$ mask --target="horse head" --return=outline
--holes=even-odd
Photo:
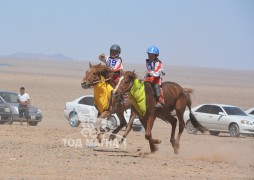
[[[116,95],[116,94],[121,96],[125,93],[129,92],[132,86],[134,79],[137,78],[136,73],[135,75],[135,70],[133,71],[128,71],[124,72],[122,76],[121,76],[117,85],[113,93]]]
[[[109,78],[111,74],[112,73],[110,68],[106,66],[101,64],[101,63],[97,65],[92,65],[89,61],[89,68],[86,72],[84,78],[82,80],[81,84],[82,88],[86,89],[89,88],[98,83],[102,81],[101,80],[102,76],[103,76],[105,80],[109,79]]]

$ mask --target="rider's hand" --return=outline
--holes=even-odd
[[[99,60],[104,60],[105,58],[105,54],[101,53],[99,56]]]

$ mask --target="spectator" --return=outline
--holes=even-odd
[[[28,121],[29,117],[28,109],[28,104],[30,104],[30,98],[28,94],[26,92],[25,94],[25,89],[26,88],[22,87],[20,89],[20,94],[18,94],[18,98],[17,100],[19,104],[18,108],[19,112],[19,116],[21,119],[24,115],[25,117]]]

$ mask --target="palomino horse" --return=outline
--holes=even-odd
[[[155,152],[157,149],[156,144],[160,144],[162,142],[158,139],[153,139],[151,133],[153,126],[155,118],[157,117],[171,124],[172,128],[170,141],[175,153],[178,154],[180,149],[180,138],[185,126],[183,115],[185,110],[187,106],[190,111],[189,117],[194,127],[198,129],[200,132],[204,133],[207,129],[201,125],[197,120],[193,114],[191,110],[191,100],[190,96],[191,90],[185,91],[181,86],[176,83],[172,82],[166,82],[162,83],[162,87],[164,96],[165,103],[162,108],[155,108],[156,101],[154,97],[154,90],[152,86],[149,82],[145,82],[146,100],[146,112],[142,118],[139,114],[136,109],[134,109],[145,129],[145,138],[149,141],[151,152]],[[130,92],[134,81],[137,78],[134,72],[126,71],[122,76],[118,84],[118,86],[115,90],[116,95],[120,96],[124,93]],[[176,140],[175,137],[175,131],[177,124],[177,119],[178,119],[179,123],[179,130]],[[125,138],[130,130],[130,126],[132,122],[130,122],[123,137]],[[171,113],[174,109],[175,110],[177,118],[174,117]]]
[[[115,87],[115,83],[114,82],[110,77],[112,74],[112,72],[110,68],[106,66],[101,64],[95,65],[94,66],[89,63],[90,68],[86,73],[81,83],[82,88],[86,89],[94,86],[104,80],[107,83],[114,87]],[[127,124],[125,119],[124,116],[124,111],[128,109],[132,106],[131,103],[127,102],[123,103],[123,99],[122,98],[116,102],[114,102],[116,108],[113,109],[111,104],[113,104],[111,100],[116,99],[111,97],[108,106],[108,108],[103,110],[104,111],[100,113],[99,112],[97,121],[99,121],[105,118],[106,118],[113,113],[116,113],[120,121],[120,125],[114,130],[110,136],[111,141],[112,140],[114,139],[116,134]],[[131,112],[130,120],[132,123],[135,118],[136,114],[132,110]],[[100,138],[100,134],[99,133],[98,138]],[[99,94],[94,94],[94,96],[95,96]],[[98,122],[95,123],[98,124]]]

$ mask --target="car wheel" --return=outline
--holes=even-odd
[[[35,121],[31,121],[27,123],[31,126],[35,126],[39,123]]]
[[[209,131],[210,134],[214,136],[217,136],[221,133],[218,131]]]
[[[108,128],[113,129],[117,128],[117,121],[115,117],[113,116],[109,116],[107,119],[107,127],[110,127]]]
[[[71,127],[78,127],[80,123],[79,118],[77,113],[73,111],[73,112],[70,113],[69,118],[69,123]]]
[[[239,137],[240,135],[239,128],[237,124],[231,124],[229,127],[229,132],[231,137]]]
[[[186,128],[188,133],[191,134],[196,134],[198,131],[199,130],[195,128],[192,124],[190,120],[188,120],[186,124]]]
[[[0,121],[0,124],[5,124],[5,121]]]
[[[11,124],[9,125],[13,124],[13,115],[11,115],[10,120],[9,118],[8,124]]]

